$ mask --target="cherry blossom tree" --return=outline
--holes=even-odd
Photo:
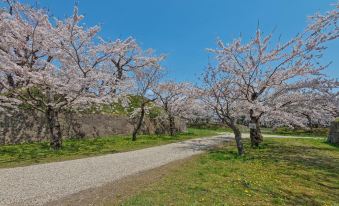
[[[231,128],[234,134],[236,142],[239,156],[244,153],[244,149],[240,130],[235,122],[243,115],[241,105],[242,101],[239,97],[241,96],[240,91],[238,88],[238,84],[224,72],[218,68],[209,67],[205,72],[202,77],[202,84],[197,91],[197,95],[202,101],[206,107],[206,109],[210,109],[222,123],[226,125]]]
[[[161,55],[156,57],[149,51],[149,56],[144,58],[150,60],[146,66],[138,68],[138,69],[133,71],[133,75],[131,77],[134,85],[132,89],[131,94],[138,98],[140,102],[139,103],[138,107],[134,108],[134,109],[130,115],[131,120],[134,125],[134,129],[132,135],[132,141],[136,141],[137,135],[141,128],[144,121],[145,115],[147,114],[150,104],[156,100],[156,96],[152,89],[157,87],[162,76],[163,69],[160,65],[160,63],[165,57]]]
[[[157,57],[152,56],[153,51],[150,49],[144,51],[137,43],[136,40],[131,37],[124,40],[117,39],[116,41],[108,43],[113,51],[111,57],[110,55],[110,60],[115,67],[116,77],[116,81],[120,81],[125,79],[132,73],[139,69],[150,66],[156,61],[157,61]]]
[[[285,43],[280,43],[272,44],[273,33],[263,37],[263,33],[258,28],[255,35],[248,43],[243,43],[240,37],[226,46],[220,39],[218,42],[218,49],[208,50],[215,53],[219,68],[223,72],[236,83],[244,101],[245,108],[248,108],[248,118],[251,123],[250,133],[252,146],[257,146],[263,141],[260,129],[260,120],[263,115],[275,115],[270,118],[276,117],[283,118],[287,121],[293,121],[293,115],[281,115],[278,111],[283,112],[288,105],[296,103],[300,101],[299,96],[292,96],[302,90],[310,90],[327,87],[328,82],[321,73],[328,65],[322,66],[320,60],[322,53],[326,48],[324,44],[330,40],[338,39],[338,29],[337,25],[338,11],[336,10],[327,13],[325,17],[319,15],[315,16],[316,22],[312,24],[302,33],[297,35],[293,38]],[[332,88],[338,87],[338,83],[333,83]]]
[[[124,40],[118,39],[114,41],[107,41],[101,40],[103,47],[103,52],[108,55],[104,57],[110,61],[107,64],[106,71],[114,80],[113,84],[123,90],[122,91],[114,90],[113,93],[117,93],[128,92],[133,86],[133,78],[137,72],[141,71],[144,68],[153,66],[159,61],[159,57],[153,55],[153,50],[151,49],[144,50],[140,47],[135,39],[131,37]]]
[[[59,121],[59,116],[60,112],[66,109],[81,109],[92,105],[91,103],[99,104],[99,103],[113,101],[109,94],[116,88],[112,88],[112,84],[115,80],[107,76],[106,70],[109,54],[105,52],[107,49],[107,45],[95,43],[95,39],[99,30],[98,26],[85,29],[80,23],[83,18],[75,7],[73,16],[62,20],[57,20],[53,25],[50,21],[46,11],[34,8],[17,3],[8,1],[9,5],[8,10],[0,13],[0,68],[1,88],[2,94],[1,98],[7,101],[12,99],[17,100],[12,102],[20,102],[34,110],[42,112],[46,116],[46,120],[49,132],[51,136],[51,147],[54,149],[60,149],[62,142],[61,131]]]
[[[278,98],[277,101],[280,101],[280,105],[286,105],[277,109],[272,109],[270,113],[263,115],[262,119],[262,123],[272,127],[284,126],[305,128],[306,129],[320,126],[323,127],[328,127],[334,119],[338,113],[338,109],[336,105],[336,100],[338,96],[338,93],[331,93],[315,91],[297,91],[292,93],[287,96]]]
[[[272,34],[263,37],[263,34],[258,28],[256,34],[248,43],[242,43],[241,39],[237,39],[227,46],[220,39],[218,42],[219,49],[209,51],[216,53],[216,58],[218,62],[218,67],[231,78],[235,81],[237,85],[248,110],[248,117],[252,125],[250,131],[252,146],[258,146],[262,141],[262,137],[260,129],[260,120],[263,115],[271,113],[298,101],[293,92],[320,87],[322,87],[324,80],[320,72],[327,66],[321,66],[319,62],[322,52],[325,48],[323,45],[328,39],[317,34],[308,31],[293,38],[289,41],[285,43],[279,43],[271,46]],[[280,102],[283,97],[288,99],[285,104]],[[284,116],[292,121],[293,116]]]
[[[193,88],[190,83],[177,83],[173,81],[169,81],[161,83],[155,87],[153,91],[157,96],[157,102],[165,112],[168,120],[169,126],[169,132],[172,137],[176,134],[175,121],[175,117],[185,118],[189,118],[195,109],[196,103],[193,94],[192,96]]]

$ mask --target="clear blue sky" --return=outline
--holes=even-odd
[[[80,13],[85,15],[85,23],[90,26],[98,23],[102,25],[101,35],[106,39],[125,38],[129,36],[136,38],[143,48],[153,48],[159,53],[164,53],[168,55],[165,65],[169,71],[169,76],[179,81],[194,81],[198,75],[202,72],[208,61],[208,54],[205,48],[215,48],[215,42],[218,37],[227,42],[231,41],[241,33],[243,37],[253,37],[258,21],[262,30],[267,33],[276,28],[275,34],[286,39],[303,30],[307,24],[307,17],[317,12],[324,12],[332,9],[331,5],[337,0],[94,0],[78,0]],[[40,0],[40,5],[49,9],[54,16],[61,18],[71,14],[75,1],[69,0]],[[329,45],[329,49],[323,59],[324,63],[334,61],[326,73],[339,79],[339,39]]]

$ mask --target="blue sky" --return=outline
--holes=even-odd
[[[220,38],[226,42],[230,42],[241,34],[245,38],[253,37],[258,21],[261,29],[267,33],[274,29],[277,36],[282,35],[283,39],[288,39],[304,29],[308,22],[307,17],[317,12],[324,12],[330,10],[331,6],[336,0],[95,0],[77,0],[80,12],[85,15],[85,23],[89,26],[96,24],[101,24],[102,30],[100,35],[107,39],[125,38],[129,36],[136,38],[143,48],[153,48],[159,53],[164,53],[169,56],[164,64],[169,71],[169,76],[179,81],[196,81],[197,75],[202,72],[208,61],[208,54],[205,48],[215,48],[216,39]],[[54,16],[61,18],[71,14],[75,1],[69,0],[40,0],[40,5],[49,9]],[[331,43],[323,59],[323,63],[333,62],[326,72],[330,77],[339,78],[339,40]]]

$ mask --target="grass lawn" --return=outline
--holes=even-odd
[[[320,137],[325,138],[328,136],[329,128],[315,128],[312,130],[297,129],[293,129],[286,127],[282,127],[274,129],[273,128],[269,128],[261,127],[261,131],[264,135],[266,134],[284,136],[306,137]],[[206,124],[208,125],[192,125],[192,128],[204,129],[208,129],[213,130],[220,132],[226,132],[233,133],[232,129],[228,127],[223,127],[219,125],[210,125]],[[243,125],[238,125],[239,130],[244,134],[244,133],[248,133],[250,132],[248,127]]]
[[[105,154],[121,152],[139,149],[158,145],[170,143],[193,138],[216,135],[217,133],[211,130],[197,129],[188,128],[188,132],[180,134],[174,137],[163,135],[140,135],[135,142],[131,141],[131,136],[115,136],[92,139],[72,140],[65,140],[62,149],[58,151],[51,150],[48,142],[34,143],[29,143],[14,145],[0,146],[0,168],[22,166],[34,164],[73,159]]]
[[[142,191],[129,197],[122,205],[261,205],[339,205],[339,147],[327,144],[323,139],[279,139],[265,138],[265,142],[261,148],[255,149],[246,148],[247,154],[243,157],[237,157],[234,145],[226,145],[194,158],[181,167],[175,169],[159,181],[152,183]],[[244,145],[249,145],[248,139]]]

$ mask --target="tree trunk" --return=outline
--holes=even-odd
[[[50,144],[51,148],[55,150],[59,150],[61,148],[62,144],[62,137],[60,124],[58,120],[58,112],[53,109],[52,107],[48,107],[46,111],[47,124],[50,135]]]
[[[115,81],[116,86],[115,84],[116,87],[121,80],[122,80],[123,76],[123,67],[117,63],[115,62],[113,62],[115,65],[117,69],[117,73]],[[117,93],[117,89],[115,87],[113,90],[113,94],[116,94]]]
[[[240,156],[244,154],[244,148],[243,146],[241,133],[237,126],[233,124],[229,124],[228,126],[232,129],[235,136],[236,143],[238,152],[239,157]]]
[[[15,84],[14,79],[12,74],[8,74],[6,75],[7,77],[7,81],[9,86],[14,89],[15,88]]]
[[[259,119],[255,117],[251,116],[251,122],[254,126],[255,124],[255,128],[250,128],[250,132],[251,146],[254,147],[258,147],[261,142],[263,141],[263,137],[261,133],[259,121]]]
[[[132,137],[132,141],[136,141],[137,137],[137,133],[138,133],[142,125],[143,120],[145,115],[145,105],[144,102],[141,106],[141,113],[136,126],[133,131]]]
[[[175,121],[173,116],[171,115],[169,115],[169,124],[170,136],[174,136],[176,134]]]
[[[122,80],[123,74],[123,69],[120,65],[118,68],[117,66],[117,80],[120,81]]]
[[[309,115],[305,114],[306,117],[308,121],[308,127],[309,127],[312,132],[313,130],[313,129],[315,126],[312,121],[312,119]]]

